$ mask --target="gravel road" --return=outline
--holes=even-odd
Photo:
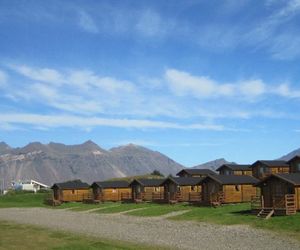
[[[57,229],[115,240],[127,241],[146,244],[153,246],[162,246],[174,249],[256,249],[273,250],[278,249],[300,249],[300,242],[296,240],[284,237],[277,234],[257,229],[242,225],[234,226],[225,226],[202,223],[182,221],[173,221],[165,219],[165,217],[146,218],[130,216],[122,214],[108,214],[86,213],[41,208],[9,208],[7,209],[0,209],[0,220],[14,221],[14,222],[41,226],[53,229]]]

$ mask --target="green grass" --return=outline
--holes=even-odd
[[[171,205],[165,204],[161,204],[163,205],[158,205],[154,206],[141,210],[129,212],[127,213],[128,215],[141,216],[145,217],[148,216],[159,216],[167,214],[175,211],[179,211],[184,210],[191,209],[191,206],[184,204]]]
[[[94,212],[99,213],[116,213],[128,211],[134,209],[143,208],[154,207],[158,205],[151,203],[142,203],[138,204],[132,203],[116,203],[115,202],[116,206],[108,207],[108,208],[96,211]]]
[[[55,231],[33,226],[12,223],[0,221],[0,250],[15,249],[29,250],[34,249],[41,249],[64,250],[91,250],[98,249],[109,250],[113,249],[118,250],[133,250],[144,249],[148,250],[155,249],[160,249],[156,247],[153,248],[141,245],[117,241],[119,242],[102,239],[91,237],[86,237],[81,235],[68,233],[59,231]]]
[[[191,211],[181,215],[171,218],[177,220],[191,220],[195,221],[211,223],[227,225],[231,225],[242,224],[252,226],[252,227],[270,230],[281,233],[284,233],[297,238],[300,239],[300,212],[293,216],[275,216],[268,220],[265,220],[258,218],[250,213],[250,204],[237,204],[233,205],[225,205],[221,207],[217,208],[203,207],[194,207]]]
[[[17,207],[45,207],[46,205],[42,204],[46,194],[40,193],[35,193],[37,194],[31,193],[12,193],[14,194],[9,194],[1,196],[0,197],[0,208]]]
[[[255,215],[250,214],[250,205],[248,204],[225,205],[218,208],[202,207],[198,207],[181,204],[172,205],[148,203],[135,204],[131,203],[123,204],[119,202],[110,202],[98,204],[84,204],[79,202],[69,203],[65,203],[57,207],[48,206],[43,204],[45,194],[19,193],[1,196],[0,197],[0,208],[19,207],[44,207],[56,209],[62,209],[69,208],[73,211],[83,211],[98,208],[104,208],[93,212],[98,213],[117,213],[127,211],[129,210],[128,215],[137,216],[160,216],[171,212],[189,209],[190,211],[184,214],[171,218],[177,220],[191,220],[195,221],[227,225],[242,224],[249,225],[253,227],[270,230],[282,233],[290,234],[300,239],[300,213],[294,216],[275,216],[268,220],[257,219]],[[138,208],[144,208],[146,209],[135,211],[129,211]]]

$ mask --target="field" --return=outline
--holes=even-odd
[[[34,226],[25,225],[21,225],[13,223],[0,221],[0,249],[22,249],[26,250],[33,249],[42,249],[65,250],[80,250],[109,249],[113,249],[120,250],[125,249],[129,250],[140,249],[142,248],[151,250],[152,248],[139,245],[135,244],[131,244],[126,242],[114,242],[97,238],[89,237],[85,237],[81,235],[74,234],[46,229]]]
[[[66,209],[79,212],[91,210],[90,212],[95,213],[107,214],[112,213],[126,213],[126,215],[142,217],[161,216],[172,212],[185,210],[187,212],[177,216],[171,217],[172,220],[183,221],[196,221],[203,222],[226,225],[237,225],[235,224],[249,225],[252,227],[270,230],[292,236],[300,239],[300,214],[292,216],[281,216],[273,217],[268,220],[263,220],[258,218],[250,213],[250,204],[225,205],[219,208],[201,207],[191,206],[187,204],[168,205],[164,205],[149,203],[134,204],[130,203],[126,204],[110,202],[106,203],[96,205],[77,203],[66,203],[52,209]],[[46,194],[14,194],[0,197],[0,208],[17,207],[44,207],[53,208],[43,204],[43,199]]]

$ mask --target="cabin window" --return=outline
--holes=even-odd
[[[179,186],[177,186],[177,191],[180,192],[181,191],[181,187]]]
[[[191,186],[191,191],[196,191],[196,186]]]
[[[236,191],[240,191],[240,185],[235,185],[235,189]]]
[[[112,193],[116,193],[117,192],[116,188],[113,188],[112,191]]]
[[[294,188],[292,186],[288,186],[288,190],[287,188],[288,194],[294,194]]]
[[[231,173],[231,171],[227,169],[225,170],[224,171],[224,175],[230,175]]]
[[[155,192],[159,192],[160,191],[160,187],[155,187],[154,190]]]
[[[72,190],[72,194],[75,194],[75,190]]]

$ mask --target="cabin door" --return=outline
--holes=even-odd
[[[59,194],[60,190],[58,189],[54,189],[54,200],[59,200]]]
[[[99,187],[95,188],[93,190],[94,199],[96,200],[99,200],[101,191]]]
[[[273,206],[272,195],[271,189],[271,185],[266,185],[268,186],[263,186],[262,191],[262,193],[264,201],[264,206],[267,207],[271,207]]]
[[[141,185],[135,185],[134,187],[133,185],[133,190],[134,198],[140,199],[141,197],[142,190]]]

